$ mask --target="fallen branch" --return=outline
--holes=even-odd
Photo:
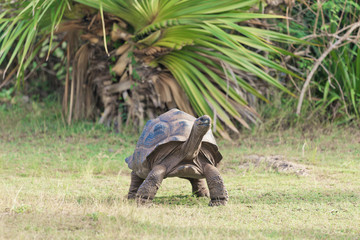
[[[10,73],[4,80],[0,85],[0,89],[4,87],[11,79],[14,74],[16,73],[17,69],[17,67],[13,69]]]
[[[305,82],[302,88],[297,107],[296,114],[300,115],[302,105],[305,94],[306,91],[314,74],[323,61],[331,51],[340,47],[341,43],[347,40],[352,32],[356,29],[360,27],[360,22],[358,22],[346,27],[349,28],[350,26],[350,29],[341,37],[333,44],[331,44],[329,48],[321,55],[319,59],[317,59],[311,71],[307,77]],[[339,32],[340,32],[344,31],[343,30],[342,28]]]

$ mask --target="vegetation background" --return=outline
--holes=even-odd
[[[0,6],[0,237],[7,239],[50,238],[89,239],[206,239],[213,238],[240,239],[294,238],[325,239],[357,239],[360,235],[360,189],[358,185],[360,168],[360,121],[360,4],[359,0],[331,1],[256,0],[193,1],[162,0],[140,1],[35,0],[29,1],[2,0]],[[123,161],[133,150],[144,121],[175,106],[194,115],[208,114],[214,119],[213,131],[217,134],[220,148],[225,158],[220,167],[231,199],[227,207],[206,208],[207,200],[193,197],[187,182],[176,179],[165,180],[152,208],[139,207],[125,199],[130,179],[130,171]]]

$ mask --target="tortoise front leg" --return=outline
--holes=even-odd
[[[210,164],[206,164],[204,167],[204,173],[210,192],[210,197],[211,199],[209,203],[209,206],[213,206],[226,205],[226,204],[228,200],[228,194],[226,188],[225,190],[224,182],[217,168],[214,166]]]
[[[128,199],[135,199],[138,189],[143,182],[145,180],[139,177],[138,177],[134,171],[132,171],[131,174],[131,181],[128,195]]]
[[[209,192],[207,188],[206,183],[204,179],[199,179],[187,178],[190,182],[192,186],[192,193],[196,195],[198,197],[210,197]]]
[[[149,200],[153,200],[154,197],[161,184],[166,172],[166,167],[162,165],[158,165],[154,167],[145,180],[141,185],[138,190],[136,194],[136,197],[139,203],[145,203]]]

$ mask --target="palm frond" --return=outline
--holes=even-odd
[[[67,7],[76,2],[100,10],[102,21],[104,26],[104,13],[115,15],[128,24],[127,31],[131,37],[126,44],[131,45],[134,53],[140,50],[149,54],[154,52],[150,66],[163,66],[169,70],[186,93],[196,113],[200,115],[207,114],[222,121],[216,121],[217,128],[224,137],[224,126],[238,133],[236,121],[248,128],[244,117],[254,119],[256,114],[254,110],[250,107],[243,93],[251,94],[267,102],[266,98],[238,73],[245,73],[255,76],[289,94],[294,95],[276,79],[268,74],[267,70],[271,68],[296,77],[300,77],[278,64],[266,58],[253,50],[275,54],[292,54],[274,45],[270,41],[298,43],[307,43],[296,38],[275,32],[251,27],[243,26],[242,22],[257,18],[284,18],[280,16],[252,13],[247,11],[261,0],[138,0],[68,0],[64,1],[56,0],[33,0],[23,2],[18,10],[12,12],[9,18],[4,18],[10,14],[8,12],[0,14],[0,28],[3,32],[0,37],[0,64],[12,50],[7,68],[14,60],[15,56],[19,56],[19,71],[24,69],[24,63],[34,45],[34,41],[37,35],[50,34],[50,43],[56,27],[60,22]],[[168,49],[161,52],[153,49]],[[106,45],[106,38],[104,29],[104,42]]]
[[[57,0],[34,0],[30,1],[19,1],[17,8],[6,11],[0,15],[0,41],[0,65],[8,55],[9,59],[4,72],[4,75],[17,56],[19,59],[17,76],[24,72],[24,63],[27,58],[33,56],[32,51],[34,51],[34,43],[39,34],[50,34],[50,43],[49,52],[50,54],[52,39],[53,39],[54,31],[61,21],[65,10],[68,5],[68,0],[61,1]]]

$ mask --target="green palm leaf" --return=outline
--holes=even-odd
[[[0,15],[0,65],[3,61],[12,48],[13,49],[6,67],[5,72],[9,68],[16,57],[19,57],[18,76],[22,73],[24,69],[23,65],[27,57],[35,56],[32,53],[33,46],[37,38],[38,34],[50,34],[50,44],[49,53],[51,49],[51,44],[55,28],[61,21],[65,9],[68,4],[68,0],[61,1],[57,0],[34,0],[32,1],[19,1],[19,8],[12,11],[7,11]],[[6,15],[15,16],[7,18]]]
[[[241,109],[249,110],[248,101],[238,93],[246,92],[267,101],[259,92],[237,73],[244,72],[249,73],[291,95],[294,95],[276,79],[266,73],[266,69],[270,68],[298,77],[298,76],[280,65],[249,49],[276,54],[291,54],[287,51],[273,45],[268,41],[273,41],[297,43],[307,43],[293,37],[271,31],[243,26],[238,23],[255,18],[284,18],[279,16],[247,12],[251,7],[260,2],[259,0],[137,0],[76,0],[72,1],[48,0],[23,1],[20,9],[15,12],[17,17],[7,18],[5,12],[0,15],[0,30],[9,29],[0,36],[0,63],[4,60],[6,55],[13,49],[8,66],[14,61],[15,56],[20,55],[19,69],[26,67],[25,61],[32,57],[29,53],[38,34],[49,34],[52,41],[54,29],[60,22],[66,9],[74,2],[98,9],[103,13],[113,14],[129,24],[128,31],[132,37],[128,42],[136,49],[155,47],[167,48],[166,54],[155,57],[150,66],[162,65],[167,68],[172,74],[186,93],[196,113],[200,115],[207,114],[221,120],[216,122],[218,131],[223,131],[225,126],[238,133],[236,121],[248,127]]]

